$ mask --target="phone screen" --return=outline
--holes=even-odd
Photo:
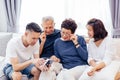
[[[48,67],[51,63],[52,65],[53,60],[47,59],[45,63],[45,65]]]

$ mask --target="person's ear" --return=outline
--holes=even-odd
[[[28,31],[25,31],[25,36],[29,35],[28,34]]]

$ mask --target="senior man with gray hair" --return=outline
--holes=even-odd
[[[40,37],[40,51],[39,49],[40,53],[40,57],[49,58],[53,59],[55,61],[59,61],[59,59],[54,56],[54,46],[53,48],[54,44],[54,41],[58,38],[60,37],[60,30],[56,29],[55,30],[55,25],[54,18],[51,16],[46,16],[42,18],[42,25],[41,23],[43,30],[43,31]]]

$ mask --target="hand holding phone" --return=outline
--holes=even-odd
[[[46,65],[48,68],[50,64],[51,65],[53,61],[54,60],[46,59],[45,63],[43,64]]]

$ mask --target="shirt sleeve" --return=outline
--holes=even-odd
[[[6,56],[9,57],[17,57],[16,48],[17,47],[15,42],[12,40],[10,40],[7,45],[6,52]]]
[[[78,42],[80,45],[77,49],[77,51],[79,55],[82,59],[87,61],[88,57],[87,46],[85,41],[83,37],[79,37],[78,35]]]
[[[106,40],[106,45],[105,54],[103,60],[103,62],[107,65],[109,65],[111,62],[114,56],[114,48],[112,44],[111,45],[112,39],[109,38],[109,40]]]
[[[57,58],[61,59],[61,58],[59,54],[57,46],[59,46],[57,44],[57,40],[55,40],[54,45],[54,54]]]
[[[91,41],[88,46],[88,61],[87,59],[88,64],[91,60],[93,60],[92,54],[91,43]]]

